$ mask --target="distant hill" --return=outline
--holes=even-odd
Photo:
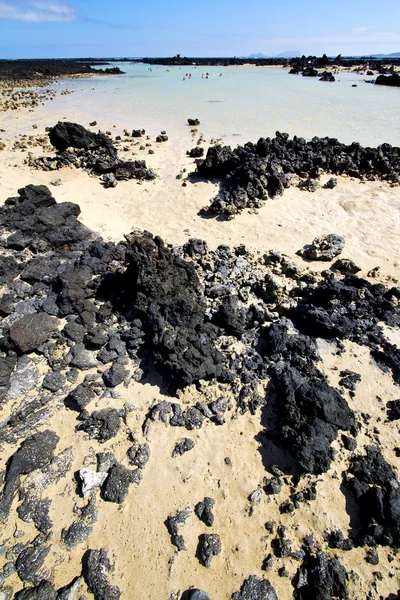
[[[296,51],[283,51],[285,52],[279,54],[275,56],[269,55],[265,55],[261,53],[253,53],[247,56],[241,56],[238,58],[245,59],[253,59],[274,58],[292,58],[301,57],[302,55],[300,52]]]
[[[284,51],[284,52],[277,55],[273,58],[294,58],[301,57],[302,55],[302,53],[298,51],[294,51],[288,50],[290,51]]]

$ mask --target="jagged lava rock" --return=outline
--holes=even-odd
[[[334,234],[329,234],[321,237],[315,238],[312,244],[306,246],[297,253],[305,258],[312,260],[329,261],[331,260],[341,253],[344,247],[345,243],[344,237]]]
[[[121,593],[118,587],[110,585],[107,574],[113,570],[111,563],[109,559],[107,550],[103,548],[100,550],[88,550],[84,556],[82,562],[83,567],[82,572],[83,576],[88,587],[94,596],[95,600],[119,600]]]
[[[267,579],[261,579],[255,575],[252,575],[243,582],[240,592],[237,592],[232,595],[232,600],[278,600],[278,597],[273,587]]]
[[[7,518],[13,497],[17,489],[20,475],[26,475],[37,469],[44,467],[53,459],[55,449],[60,438],[52,431],[46,429],[45,431],[35,434],[25,440],[20,447],[11,457],[6,475],[2,498],[0,504],[0,519]]]

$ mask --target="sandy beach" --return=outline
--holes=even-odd
[[[176,600],[191,586],[206,590],[213,600],[228,600],[251,574],[269,580],[280,600],[290,600],[301,561],[294,556],[276,557],[270,571],[261,569],[279,525],[283,525],[295,551],[302,548],[304,536],[312,534],[329,559],[336,556],[347,572],[348,597],[352,600],[394,598],[400,586],[400,564],[395,550],[378,544],[379,566],[365,561],[367,546],[356,546],[349,550],[329,547],[324,534],[340,528],[346,538],[351,523],[340,481],[352,455],[364,454],[366,446],[377,445],[398,476],[399,457],[397,453],[400,420],[387,420],[386,404],[400,397],[399,389],[390,372],[384,372],[372,358],[368,347],[346,339],[340,354],[334,340],[317,340],[321,361],[317,364],[330,386],[339,389],[340,373],[347,369],[362,376],[354,392],[340,388],[358,423],[357,450],[346,450],[340,433],[332,444],[337,453],[328,471],[320,474],[305,473],[297,490],[315,482],[317,493],[315,501],[302,503],[288,515],[279,510],[291,490],[293,461],[288,451],[263,443],[260,409],[239,414],[232,386],[213,380],[211,384],[188,385],[173,400],[157,372],[146,381],[135,381],[133,364],[126,365],[131,375],[110,393],[95,397],[85,408],[89,412],[112,407],[126,415],[116,436],[101,446],[83,431],[76,431],[78,412],[65,408],[64,397],[89,374],[103,373],[104,364],[78,373],[78,379],[52,394],[47,419],[31,431],[49,429],[59,435],[56,456],[72,447],[72,457],[66,471],[42,492],[50,502],[51,537],[44,542],[50,547],[37,578],[23,583],[15,571],[3,583],[2,599],[45,578],[59,590],[81,574],[82,557],[87,550],[106,548],[115,567],[108,577],[126,599]],[[97,118],[97,125],[90,128],[87,116],[74,109],[75,92],[68,111],[50,113],[46,104],[29,113],[27,109],[0,115],[1,141],[6,145],[0,152],[0,204],[30,184],[47,186],[58,203],[73,202],[80,206],[79,221],[106,241],[118,243],[128,233],[148,231],[175,246],[184,246],[192,237],[206,242],[211,253],[224,243],[234,249],[243,244],[256,261],[273,249],[286,256],[303,273],[313,274],[319,283],[332,262],[308,261],[295,253],[318,237],[333,233],[345,237],[345,247],[340,257],[351,259],[360,269],[357,277],[392,288],[400,285],[400,188],[385,181],[366,181],[339,175],[334,190],[322,187],[332,175],[323,172],[319,189],[312,193],[291,186],[280,196],[266,200],[260,209],[245,209],[231,221],[200,213],[218,193],[219,183],[186,177],[195,169],[195,160],[186,155],[203,132],[205,153],[211,144],[211,132],[202,121],[194,135],[184,121],[192,114],[182,115],[182,126],[168,132],[168,142],[155,142],[163,126],[146,131],[146,138],[124,140],[124,128],[132,129],[132,123],[112,114],[106,119]],[[47,138],[46,129],[61,121],[75,121],[94,132],[107,130],[123,139],[115,144],[121,157],[142,161],[157,174],[153,181],[122,181],[113,189],[105,189],[98,178],[82,169],[66,168],[55,171],[36,170],[27,164],[28,151],[34,157],[55,155],[34,140]],[[96,452],[112,452],[118,462],[129,468],[126,451],[133,443],[150,445],[151,455],[139,485],[132,484],[126,500],[120,504],[102,500],[97,489],[96,518],[91,533],[82,543],[67,549],[61,535],[88,502],[79,492],[77,472],[84,467],[96,470]],[[228,397],[228,409],[222,426],[206,421],[201,429],[188,430],[155,421],[144,427],[150,408],[160,402],[179,402],[183,409],[221,397]],[[7,552],[0,557],[1,568],[10,560],[15,544],[27,544],[40,535],[32,522],[22,522],[16,511],[19,501],[15,495],[9,517],[3,523],[0,545]],[[37,384],[24,393],[6,397],[0,408],[0,424],[41,394],[41,383],[49,368],[45,355],[34,351],[28,354],[39,374]],[[269,466],[283,460],[287,468],[280,494],[260,494],[260,501],[249,500],[253,492],[263,489]],[[213,532],[220,536],[222,549],[206,569],[195,555],[200,535]],[[179,553],[173,544],[164,520],[189,506],[187,522],[180,528],[187,550]],[[1,443],[0,480],[5,477],[7,460],[16,452],[23,438],[2,436]],[[215,499],[213,528],[206,527],[194,514],[194,506],[206,497]],[[170,456],[177,442],[186,436],[196,444],[193,450],[177,457]],[[80,576],[75,592],[67,598],[94,597]],[[386,337],[400,349],[399,328],[385,324]],[[29,478],[40,477],[40,468],[20,481],[27,486]],[[265,395],[268,379],[259,380],[260,393]],[[64,358],[69,349],[60,340],[58,348]],[[266,522],[274,522],[274,534],[265,529]],[[27,148],[14,147],[22,141]],[[51,185],[59,177],[61,185]]]

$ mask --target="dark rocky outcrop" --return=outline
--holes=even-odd
[[[221,183],[220,193],[205,211],[210,213],[231,216],[236,214],[245,208],[257,208],[262,206],[262,201],[281,194],[296,180],[295,176],[311,180],[323,172],[338,175],[344,174],[361,179],[380,179],[398,184],[400,176],[400,154],[398,148],[385,143],[377,148],[364,148],[358,143],[346,145],[333,138],[321,138],[315,137],[310,141],[295,136],[291,139],[288,134],[277,132],[274,138],[260,138],[256,145],[249,142],[232,150],[229,146],[212,146],[208,149],[206,158],[197,160],[196,176],[206,179],[219,179]]]
[[[400,74],[398,73],[394,73],[392,74],[387,76],[383,75],[379,75],[376,80],[375,83],[377,85],[382,85],[396,87],[400,87]]]
[[[302,470],[311,473],[321,473],[328,470],[335,454],[330,444],[337,438],[339,430],[352,431],[355,426],[354,416],[347,403],[340,393],[329,385],[325,378],[313,364],[318,358],[315,346],[311,339],[304,336],[289,335],[284,325],[275,324],[262,331],[258,348],[261,354],[273,361],[278,359],[285,360],[271,366],[271,382],[267,390],[267,398],[269,402],[273,401],[276,412],[276,427],[268,433],[276,445],[288,449]]]
[[[91,132],[79,124],[68,122],[60,122],[49,130],[50,141],[59,153],[54,157],[40,157],[32,160],[30,165],[35,168],[48,171],[59,169],[66,166],[84,169],[96,175],[103,176],[104,187],[115,187],[115,181],[134,179],[143,180],[151,180],[156,177],[155,173],[147,167],[145,161],[140,160],[132,161],[125,161],[120,159],[111,138],[105,134]]]
[[[44,252],[51,249],[74,249],[85,240],[96,236],[77,220],[80,210],[79,206],[70,202],[66,202],[57,204],[50,191],[46,186],[29,185],[18,190],[19,197],[8,198],[0,209],[0,217],[2,225],[10,231],[17,231],[11,237],[20,236],[22,248],[26,248],[36,252]],[[46,265],[42,263],[41,268],[47,271]]]
[[[199,379],[212,377],[221,373],[223,361],[222,355],[217,351],[213,342],[218,337],[218,330],[205,320],[205,303],[200,291],[199,281],[193,266],[171,253],[160,238],[146,234],[141,237],[131,237],[127,255],[129,265],[123,277],[121,298],[127,310],[134,308],[136,316],[142,320],[147,334],[153,360],[160,369],[168,372],[177,386],[187,385]]]
[[[373,545],[378,544],[398,547],[400,543],[400,484],[393,469],[384,459],[379,448],[370,446],[366,450],[366,454],[352,457],[350,461],[350,466],[344,477],[343,484],[346,489],[350,491],[358,506],[361,524],[361,528],[352,532],[352,537],[358,545]]]
[[[334,82],[336,81],[334,76],[332,72],[328,71],[324,71],[321,75],[319,79],[320,81],[329,82]]]
[[[309,600],[310,598],[317,600],[330,600],[333,598],[337,598],[341,600],[348,600],[349,596],[347,588],[347,573],[345,569],[336,558],[329,559],[324,552],[318,551],[315,556],[308,555],[298,572],[295,593],[296,600]]]
[[[55,147],[58,152],[62,152],[70,148],[88,150],[96,150],[103,148],[108,152],[111,158],[116,156],[116,151],[110,138],[104,134],[100,133],[96,134],[86,129],[82,126],[78,124],[69,122],[59,122],[54,127],[49,128],[49,139],[51,144]]]

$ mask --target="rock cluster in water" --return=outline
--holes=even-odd
[[[377,85],[382,85],[396,87],[400,87],[400,73],[394,73],[392,74],[387,76],[383,75],[379,75],[376,80],[375,83]]]
[[[363,147],[357,143],[346,145],[333,138],[314,138],[308,142],[303,138],[294,137],[290,139],[288,134],[277,132],[275,138],[260,138],[256,145],[249,142],[232,150],[230,146],[213,146],[209,148],[205,159],[198,159],[195,174],[203,179],[217,179],[221,181],[221,191],[204,212],[231,217],[246,208],[259,208],[268,197],[274,197],[281,194],[290,186],[298,183],[301,177],[300,187],[306,183],[310,192],[314,191],[322,173],[329,173],[370,180],[376,179],[398,184],[400,179],[400,149],[385,143],[376,148]],[[333,183],[326,187],[335,187]]]

